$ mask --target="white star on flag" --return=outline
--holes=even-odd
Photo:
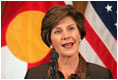
[[[111,11],[112,13],[112,9],[111,8],[113,7],[108,4],[107,5],[105,8],[107,9],[107,12]]]
[[[113,24],[116,26],[117,29],[117,23]]]

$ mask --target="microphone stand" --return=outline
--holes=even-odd
[[[49,78],[52,79],[56,79],[56,65],[58,56],[57,51],[56,53],[55,51],[51,53],[50,56],[50,63],[51,69],[50,67],[51,74]]]

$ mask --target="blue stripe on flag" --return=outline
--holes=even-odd
[[[91,1],[92,4],[97,13],[108,29],[114,37],[116,40],[117,38],[117,1]]]

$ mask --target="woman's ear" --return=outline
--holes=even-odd
[[[53,49],[53,46],[51,45],[48,47],[51,49]]]
[[[79,39],[79,43],[82,41],[81,36]]]
[[[81,37],[79,40],[79,44],[81,41]]]
[[[54,49],[54,47],[52,43],[51,43],[49,47],[50,49]]]

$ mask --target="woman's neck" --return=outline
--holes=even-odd
[[[63,73],[65,78],[67,78],[72,74],[76,73],[76,70],[78,66],[79,61],[79,57],[78,54],[76,54],[70,57],[62,57],[60,56],[58,60],[58,65],[60,66],[58,66],[60,71]]]

